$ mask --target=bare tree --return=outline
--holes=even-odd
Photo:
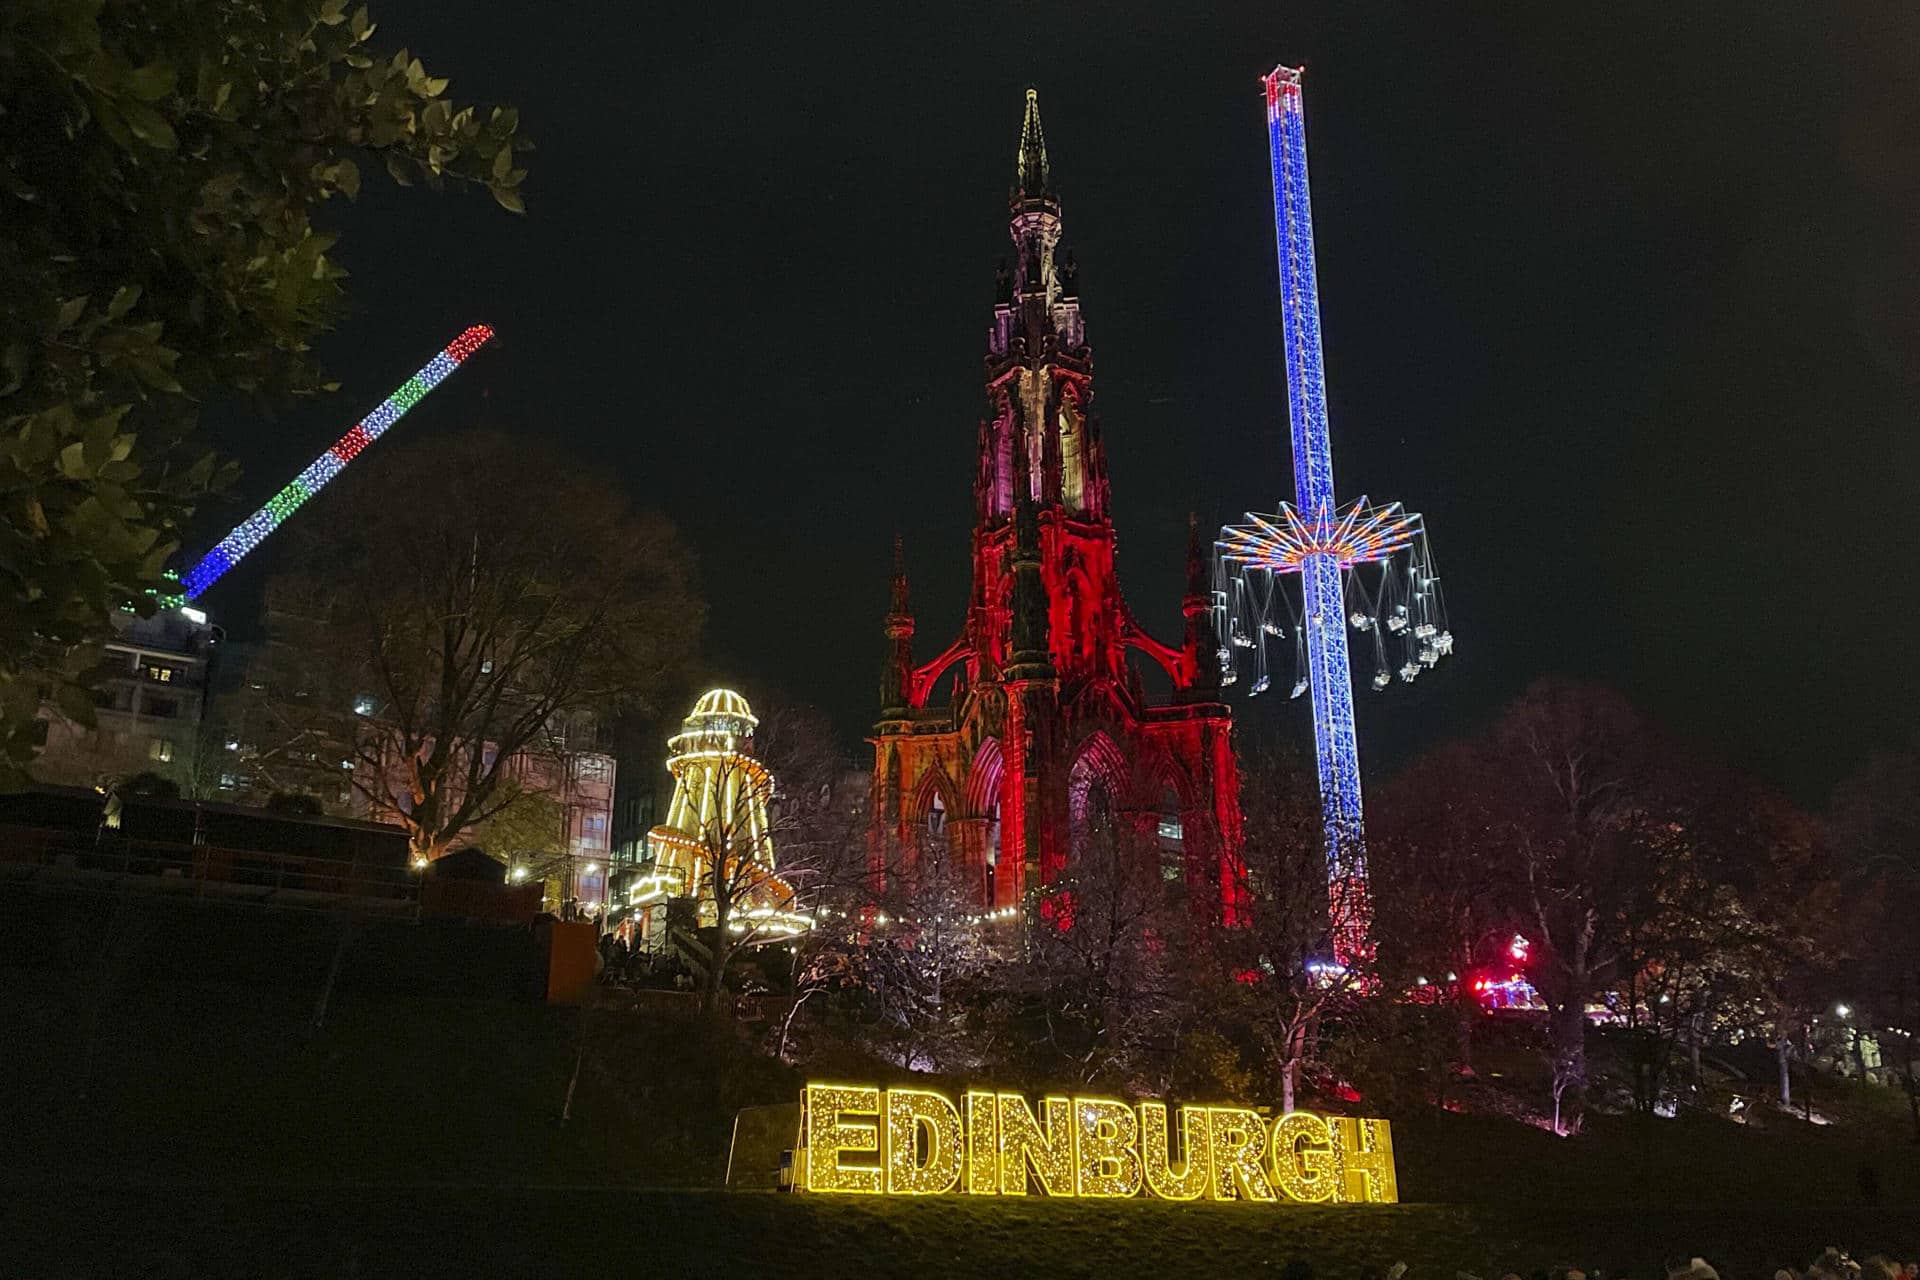
[[[1293,1110],[1322,1019],[1352,1002],[1366,984],[1364,960],[1335,963],[1330,940],[1343,922],[1330,920],[1324,840],[1317,790],[1296,754],[1266,744],[1242,750],[1242,805],[1244,813],[1244,927],[1221,929],[1214,935],[1223,967],[1220,988],[1245,1014],[1264,1059],[1280,1078],[1283,1107]]]
[[[436,859],[464,833],[500,812],[540,776],[538,765],[559,757],[570,717],[602,714],[648,699],[692,658],[704,609],[692,593],[690,559],[673,527],[660,516],[634,513],[611,484],[544,447],[490,432],[410,443],[341,478],[301,523],[297,560],[303,593],[327,605],[326,656],[365,698],[352,752],[351,784],[375,812],[407,827],[416,859]]]
[[[1844,855],[1864,911],[1866,931],[1875,940],[1864,952],[1857,980],[1864,990],[1857,999],[1862,1015],[1883,1030],[1883,1040],[1908,1099],[1914,1142],[1920,1143],[1920,1027],[1920,934],[1912,924],[1920,915],[1920,756],[1883,754],[1872,759],[1835,791],[1831,825],[1834,842]]]
[[[1529,926],[1527,935],[1538,944],[1534,981],[1549,1004],[1555,1130],[1570,1133],[1580,1126],[1589,1079],[1586,1048],[1587,1004],[1615,983],[1627,954],[1624,925],[1650,916],[1654,882],[1649,835],[1660,826],[1653,795],[1657,756],[1650,727],[1618,694],[1601,686],[1552,679],[1537,681],[1504,715],[1490,737],[1486,794],[1500,809],[1488,846]]]
[[[828,978],[843,997],[840,1012],[853,1014],[868,1049],[912,1069],[956,1071],[983,1064],[991,1040],[976,1023],[989,973],[1000,973],[995,964],[1018,947],[1019,921],[990,917],[981,903],[979,877],[962,864],[945,835],[922,830],[910,850],[866,848],[867,862],[842,879],[828,899],[841,901],[830,923],[854,926],[818,939],[809,978]]]
[[[1209,922],[1198,917],[1186,892],[1184,854],[1163,848],[1157,826],[1158,780],[1141,773],[1109,792],[1092,791],[1059,878],[1043,887],[1027,953],[1016,971],[1055,1058],[1046,1073],[1057,1078],[1063,1066],[1081,1083],[1168,1079],[1193,1020],[1193,984],[1203,971],[1194,959]]]
[[[686,887],[703,919],[700,994],[702,1011],[719,1014],[730,971],[743,954],[770,944],[797,946],[793,939],[811,930],[832,887],[845,883],[863,845],[858,815],[844,803],[843,762],[826,717],[813,708],[766,707],[754,732],[754,754],[728,750],[712,760],[700,784],[710,799],[699,804],[696,830],[689,843]]]
[[[1480,1008],[1474,976],[1510,966],[1511,939],[1528,923],[1502,891],[1500,866],[1487,854],[1499,817],[1490,797],[1484,754],[1475,743],[1453,742],[1430,751],[1399,774],[1369,804],[1367,849],[1375,901],[1374,939],[1380,964],[1401,975],[1432,976],[1453,1006],[1458,1068],[1471,1075],[1473,1059],[1472,1032]]]

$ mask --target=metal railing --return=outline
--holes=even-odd
[[[405,867],[358,858],[340,859],[310,855],[126,837],[103,829],[97,832],[0,824],[0,879],[111,883],[205,896],[271,898],[280,902],[350,898],[379,901],[406,908],[418,908],[421,880]]]

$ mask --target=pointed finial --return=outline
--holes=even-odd
[[[1029,87],[1026,92],[1024,117],[1016,167],[1016,195],[1024,199],[1053,199],[1050,172],[1037,98],[1037,90]]]
[[[1187,555],[1187,589],[1190,596],[1202,594],[1208,590],[1208,567],[1206,550],[1203,545],[1196,512],[1189,511],[1189,539]]]
[[[896,532],[893,545],[893,567],[890,597],[890,614],[903,615],[908,614],[910,601],[907,571],[905,562],[903,537]]]

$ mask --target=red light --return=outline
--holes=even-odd
[[[355,456],[371,442],[363,424],[357,424],[339,441],[329,450],[344,463],[351,462]]]
[[[462,362],[494,336],[494,331],[487,325],[477,325],[469,328],[460,335],[445,349],[447,355],[457,363]]]

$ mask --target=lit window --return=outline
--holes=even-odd
[[[152,760],[163,763],[172,762],[174,753],[174,744],[171,739],[161,738],[152,739],[149,745],[149,755]]]

